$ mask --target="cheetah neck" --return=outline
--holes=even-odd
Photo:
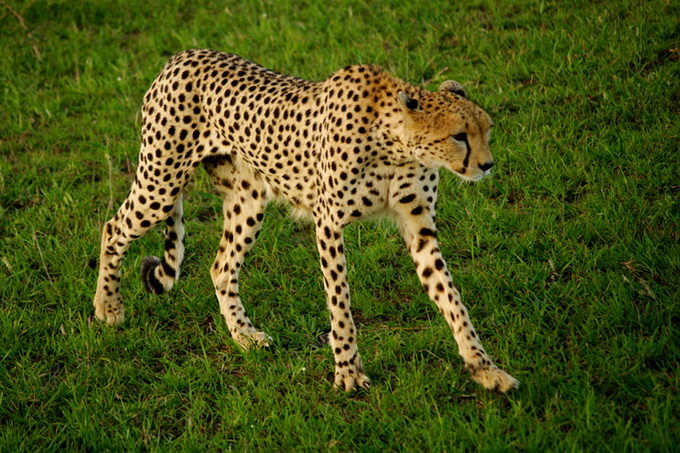
[[[391,75],[381,69],[377,68],[375,81],[371,95],[372,107],[376,113],[370,131],[370,136],[376,146],[378,153],[372,160],[381,161],[390,165],[401,165],[417,161],[410,143],[411,138],[407,132],[411,119],[405,112],[398,100],[398,93],[403,92],[414,98],[419,98],[425,95],[425,91]]]

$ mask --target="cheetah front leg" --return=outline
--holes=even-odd
[[[415,209],[419,201],[424,201],[424,197],[415,199],[414,205],[409,204],[398,206],[399,222],[404,239],[415,263],[417,272],[424,289],[435,303],[451,328],[466,366],[470,371],[473,379],[488,389],[505,392],[519,387],[519,382],[494,364],[483,348],[462,302],[460,294],[453,284],[437,242],[433,213],[434,207]],[[413,211],[420,214],[413,216]]]
[[[333,351],[335,363],[335,385],[346,391],[352,391],[357,387],[370,388],[370,380],[364,372],[357,344],[357,334],[350,310],[350,299],[342,229],[331,224],[317,224],[316,236],[328,305],[330,311],[331,331],[329,335],[329,340]]]

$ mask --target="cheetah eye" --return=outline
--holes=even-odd
[[[462,132],[452,136],[454,140],[461,142],[466,142],[467,140],[467,133],[463,132]]]

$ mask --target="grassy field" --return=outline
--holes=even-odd
[[[0,451],[197,451],[201,450],[462,451],[676,451],[680,442],[680,316],[679,1],[373,1],[203,1],[0,1],[0,396]],[[241,293],[255,323],[275,338],[274,348],[243,353],[232,343],[213,294],[208,269],[218,246],[221,202],[201,170],[186,198],[187,255],[181,279],[171,293],[158,297],[144,293],[138,274],[142,256],[162,252],[161,229],[134,243],[124,261],[123,286],[128,321],[120,327],[110,328],[92,319],[101,228],[125,197],[136,167],[142,96],[169,56],[192,46],[231,51],[279,71],[318,80],[349,63],[377,63],[405,80],[433,89],[446,79],[457,78],[495,120],[493,176],[471,186],[443,173],[438,214],[441,247],[488,352],[523,384],[519,391],[503,396],[482,390],[466,374],[449,330],[421,288],[395,227],[387,222],[353,224],[346,235],[354,309],[366,371],[375,383],[370,391],[346,394],[332,390],[332,352],[314,341],[329,325],[311,224],[291,222],[284,207],[270,205],[260,241],[246,260]]]

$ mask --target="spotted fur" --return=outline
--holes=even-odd
[[[103,230],[98,286],[94,301],[96,317],[112,325],[123,321],[124,313],[120,295],[120,262],[129,244],[159,223],[165,221],[165,253],[162,259],[147,256],[142,265],[142,278],[146,288],[157,295],[170,289],[178,278],[184,253],[182,207],[182,192],[201,162],[223,196],[224,228],[211,275],[220,307],[234,340],[244,347],[269,344],[271,337],[253,327],[239,296],[238,278],[243,260],[258,236],[267,202],[275,197],[286,200],[297,214],[313,219],[331,322],[330,342],[335,358],[335,384],[346,390],[370,386],[357,347],[357,331],[351,315],[342,229],[354,220],[386,213],[395,219],[413,259],[422,285],[450,326],[462,356],[474,379],[487,388],[505,391],[518,387],[517,381],[494,365],[481,345],[438,247],[434,218],[440,167],[446,168],[466,180],[475,181],[486,175],[494,164],[488,145],[491,118],[479,107],[467,99],[465,89],[455,81],[444,82],[436,93],[406,83],[371,65],[345,67],[319,83],[279,74],[232,54],[190,49],[172,57],[145,95],[142,111],[142,141],[135,181],[125,202]]]

